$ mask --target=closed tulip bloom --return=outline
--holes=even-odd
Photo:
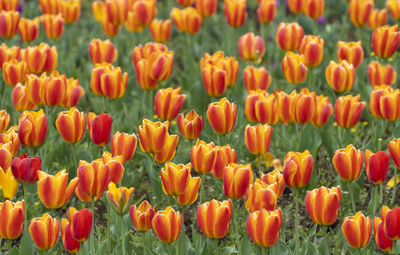
[[[109,166],[109,180],[110,182],[114,182],[116,184],[120,183],[123,177],[125,170],[123,163],[123,157],[121,156],[112,156],[110,152],[104,151],[101,158],[97,159],[96,160],[96,161],[101,162],[106,165]]]
[[[122,156],[124,162],[131,160],[135,153],[137,146],[137,138],[135,134],[129,134],[122,132],[122,133],[118,131],[112,136],[111,143],[111,148],[112,156]]]
[[[202,75],[204,87],[208,95],[212,97],[218,97],[222,95],[225,91],[227,88],[227,82],[228,78],[227,76],[227,72],[221,68],[215,65],[207,64],[202,70]]]
[[[30,221],[29,230],[32,239],[38,248],[42,250],[48,250],[54,247],[58,239],[59,231],[59,221],[51,217],[49,213],[44,213],[41,218],[35,218]]]
[[[179,113],[177,117],[177,124],[181,135],[185,138],[189,140],[193,140],[198,138],[203,128],[204,124],[203,117],[198,115],[194,110],[190,110],[185,116],[183,113]]]
[[[80,200],[84,202],[90,202],[93,198],[95,202],[102,196],[109,183],[110,167],[106,164],[101,161],[94,161],[90,163],[80,160],[77,172],[77,176],[79,180],[76,188],[75,193]]]
[[[325,70],[325,76],[328,83],[331,88],[338,92],[343,92],[348,91],[352,89],[355,81],[356,75],[355,69],[353,65],[348,63],[345,59],[339,63],[339,64],[333,61],[331,61]]]
[[[249,215],[246,222],[246,226],[247,232],[252,240],[258,245],[264,247],[270,247],[276,244],[279,239],[279,234],[281,227],[282,218],[283,218],[281,209],[273,210],[275,211],[270,211],[263,209],[254,212]]]
[[[178,196],[183,194],[191,178],[190,172],[191,168],[191,163],[185,165],[181,164],[175,164],[171,162],[167,162],[164,168],[161,169],[161,177],[162,187],[165,194],[170,195]]]
[[[231,163],[237,163],[237,154],[236,150],[232,148],[228,143],[227,145],[221,146],[215,146],[214,151],[215,149],[215,158],[212,166],[212,170],[213,174],[216,179],[223,179],[223,175],[224,169],[227,166]]]
[[[116,25],[112,23],[107,20],[103,20],[102,22],[101,20],[101,24],[104,35],[108,37],[114,37],[118,34],[121,29],[121,25]]]
[[[175,211],[172,206],[168,206],[164,211],[158,211],[154,216],[152,220],[152,227],[154,231],[160,240],[165,243],[170,243],[175,242],[178,238],[180,234],[182,226],[182,217],[180,213]]]
[[[337,54],[337,58],[340,64],[343,60],[345,60],[350,64],[352,64],[356,69],[362,62],[364,57],[364,53],[362,47],[362,42],[360,41],[354,42],[350,42],[338,41],[337,46],[338,47]]]
[[[386,179],[388,174],[389,166],[389,154],[386,153],[382,151],[377,151],[379,152],[374,153],[370,150],[366,150],[365,153],[365,167],[368,179],[373,183],[375,184],[379,184],[383,183]]]
[[[376,28],[373,32],[371,42],[371,46],[374,52],[378,57],[383,58],[387,58],[392,57],[395,52],[396,52],[398,45],[400,41],[400,32],[398,32],[398,27],[397,25],[393,26],[392,26],[387,25]]]
[[[216,13],[218,5],[218,0],[195,0],[195,7],[199,14],[204,18],[209,17],[214,14]]]
[[[144,27],[140,25],[137,24],[137,17],[133,11],[128,11],[126,21],[125,19],[124,25],[126,29],[127,30],[134,33],[143,31]],[[109,24],[111,24],[110,22]]]
[[[246,66],[246,67],[243,72],[243,80],[247,91],[256,90],[260,89],[261,90],[267,90],[269,87],[271,83],[271,77],[268,71],[262,66],[257,68],[253,66]]]
[[[296,14],[297,13],[302,13],[303,11],[303,4],[304,0],[288,0],[287,3],[288,7],[291,12]]]
[[[307,66],[305,64],[304,55],[300,55],[290,51],[288,51],[282,60],[281,65],[282,71],[285,77],[288,82],[294,84],[298,84],[304,82],[307,76],[308,70]]]
[[[267,24],[274,20],[276,16],[277,9],[276,2],[275,0],[261,0],[258,5],[257,12],[258,20],[260,23]]]
[[[16,33],[18,26],[20,18],[20,13],[15,11],[1,11],[0,14],[0,27],[2,28],[0,31],[0,38],[4,38],[9,39],[13,37]]]
[[[247,17],[247,12],[246,7],[247,1],[245,0],[224,0],[224,14],[227,21],[228,25],[234,28],[235,28],[239,27],[243,25]]]
[[[202,22],[202,16],[198,13],[196,9],[192,7],[185,7],[187,8],[181,10],[176,8],[173,8],[170,13],[170,16],[174,22],[174,23],[176,27],[179,31],[191,34],[196,34],[199,30],[201,26]]]
[[[169,88],[163,89],[158,90],[155,96],[155,104],[154,106],[155,112],[160,119],[164,121],[167,120],[174,120],[178,114],[187,96],[181,93],[181,87],[174,89],[170,86]]]
[[[179,204],[183,206],[193,204],[196,200],[198,196],[198,192],[200,187],[201,182],[201,178],[199,177],[191,177],[185,190],[182,195],[177,196],[177,198],[176,199]]]
[[[386,7],[389,11],[391,15],[394,20],[398,20],[400,16],[400,1],[398,0],[387,0],[386,3]]]
[[[78,210],[73,207],[69,207],[66,213],[66,214],[68,218],[71,230],[72,237],[79,242],[85,242],[89,237],[93,226],[92,225],[93,216],[91,211],[85,208],[78,211]]]
[[[400,237],[400,225],[398,219],[399,221],[400,215],[400,207],[396,207],[392,209],[391,209],[387,206],[382,206],[380,212],[383,223],[383,230],[386,237],[393,241],[397,241]]]
[[[372,115],[378,118],[383,118],[392,121],[397,120],[400,116],[400,107],[398,103],[400,99],[400,89],[393,90],[392,88],[385,86],[376,86],[370,95],[370,99],[369,108]]]
[[[195,144],[191,149],[190,153],[191,163],[192,166],[195,171],[201,174],[206,174],[212,171],[214,160],[215,162],[215,149],[214,151],[215,146],[213,142],[207,144],[207,143],[203,141],[198,139]],[[221,172],[221,176],[222,178],[222,174]]]
[[[235,126],[237,114],[237,108],[236,104],[232,103],[231,104],[227,98],[223,98],[218,102],[211,103],[208,105],[207,116],[208,120],[214,131],[219,134],[226,134],[231,132]]]
[[[246,192],[246,199],[245,206],[247,210],[251,213],[260,210],[264,209],[269,210],[275,210],[277,203],[278,198],[276,193],[277,189],[277,184],[275,183],[270,185],[266,185],[263,181],[257,178],[253,184],[250,184]]]
[[[266,124],[259,124],[255,126],[253,126],[247,125],[245,129],[245,143],[248,150],[254,155],[263,155],[267,153],[271,142],[272,134],[273,130],[272,127]]]
[[[330,117],[333,112],[333,108],[331,104],[330,105],[329,97],[326,97],[322,95],[321,95],[317,97],[317,101],[316,110],[314,116],[312,120],[312,124],[316,126],[322,126],[326,125],[329,120]]]
[[[137,25],[146,27],[150,25],[154,18],[157,12],[156,5],[157,1],[155,0],[136,0],[132,6],[132,11],[134,15],[134,21]]]
[[[73,78],[70,78],[66,80],[66,89],[64,98],[61,103],[62,108],[68,108],[77,106],[80,100],[83,96],[85,93],[84,89],[80,86],[80,84],[78,80]]]
[[[239,62],[234,58],[236,57],[225,57],[218,60],[217,66],[225,71],[227,75],[227,87],[231,87],[231,86],[235,85],[237,79],[239,68]]]
[[[24,62],[13,59],[13,60],[8,61],[3,63],[3,78],[5,83],[9,86],[15,87],[18,83],[22,83],[26,80],[27,70],[26,63]]]
[[[29,46],[26,48],[21,50],[20,54],[21,60],[27,63],[28,73],[36,73],[36,74],[44,72],[50,72],[56,69],[57,65],[57,48],[54,46],[51,47],[44,43],[42,43],[38,46],[31,47]]]
[[[105,3],[105,9],[108,22],[113,23],[111,24],[118,25],[124,23],[128,11],[127,6],[124,0],[106,0]]]
[[[9,168],[6,170],[0,169],[0,188],[3,198],[11,200],[13,199],[16,193],[18,188],[18,184],[17,180],[13,176],[11,168]]]
[[[393,246],[393,241],[386,237],[385,233],[384,232],[384,227],[383,229],[384,224],[381,218],[377,217],[374,218],[373,227],[373,232],[376,246],[381,250],[387,252],[392,250]]]
[[[48,77],[44,74],[39,78],[42,84],[38,83],[39,93],[38,97],[40,98],[42,104],[49,106],[56,106],[61,104],[65,97],[66,90],[67,84],[67,79],[65,75],[60,75],[57,71],[53,71]],[[34,90],[36,89],[36,85],[32,86],[31,82],[27,81],[27,85],[30,92],[33,96],[35,94]],[[35,100],[32,95],[31,100],[33,102],[37,101]],[[33,75],[29,75],[30,78]],[[39,100],[38,102],[37,104],[39,104]]]
[[[66,218],[62,218],[61,221],[61,237],[63,245],[66,250],[71,253],[77,253],[80,249],[80,243],[76,240],[74,239],[72,235],[71,224]]]
[[[384,65],[378,64],[380,63],[376,61],[372,61],[368,66],[368,75],[369,81],[372,87],[383,85],[391,86],[396,80],[397,74],[393,67],[389,64],[388,65]]]
[[[244,111],[247,119],[252,122],[257,122],[266,123],[270,125],[276,124],[279,120],[278,107],[278,98],[273,94],[269,94],[264,91],[256,90],[254,91],[250,91],[246,99],[245,107]]]
[[[323,186],[319,188],[313,189],[312,191],[308,191],[305,200],[305,206],[308,213],[313,222],[319,225],[327,226],[332,224],[336,221],[340,204],[341,196],[341,191],[340,186],[334,187],[330,189]]]
[[[9,125],[10,120],[10,116],[7,112],[6,110],[1,110],[0,113],[0,133],[2,133],[6,131]]]
[[[104,1],[96,0],[97,1],[93,1],[91,5],[91,10],[94,17],[96,21],[100,22],[108,18],[107,17],[106,9]]]
[[[21,18],[18,25],[18,31],[21,37],[21,39],[25,42],[29,42],[34,41],[37,37],[39,33],[40,21],[40,19],[38,18],[31,19]]]
[[[19,138],[17,133],[12,127],[8,129],[8,130],[1,133],[0,134],[0,143],[3,144],[7,144],[7,148],[12,155],[14,157],[18,152],[20,144]]]
[[[15,59],[17,60],[20,59],[20,48],[16,46],[12,47],[8,47],[4,42],[1,44],[0,45],[0,69],[2,69],[2,65],[6,62],[10,60]]]
[[[41,17],[41,21],[43,25],[46,34],[48,38],[53,39],[57,39],[63,35],[64,31],[64,20],[62,16],[58,14],[59,15],[49,14],[45,14]]]
[[[168,53],[168,49],[166,45],[161,43],[147,42],[144,46],[140,45],[135,47],[132,52],[132,62],[134,67],[136,68],[140,60],[145,59],[147,59],[151,57],[151,55],[156,54],[156,55],[160,53]]]
[[[320,36],[307,35],[303,37],[299,46],[299,54],[304,55],[304,64],[308,67],[315,67],[320,65],[323,59],[324,41]]]
[[[43,109],[41,109],[37,112],[31,111],[25,111],[19,116],[18,134],[20,141],[24,146],[29,147],[36,147],[42,144],[45,138],[46,138],[48,126],[46,114],[45,116]]]
[[[307,88],[303,88],[298,95],[296,99],[294,105],[293,114],[294,122],[302,124],[313,121],[312,120],[315,115],[317,107],[317,98],[315,92],[310,92]]]
[[[167,140],[168,134],[168,126],[169,126],[168,122],[153,122],[147,119],[143,119],[142,125],[139,126],[138,131],[140,146],[143,152],[152,153],[156,153],[160,152]]]
[[[253,33],[252,32],[248,32],[240,37],[238,43],[238,50],[240,58],[247,61],[251,61],[260,62],[262,58],[265,53],[265,43],[263,39],[259,36],[257,36]]]
[[[0,0],[0,10],[11,11],[11,10],[16,11],[18,10],[19,0]]]
[[[92,71],[91,75],[90,86],[91,90],[98,96],[105,96],[111,99],[115,99],[120,98],[124,95],[127,85],[128,81],[128,73],[122,73],[121,67],[114,67],[109,64],[97,64]]]
[[[173,60],[174,52],[170,51],[164,51],[162,52],[156,52],[152,53],[149,57],[145,59],[147,61],[142,61],[143,67],[144,68],[148,69],[147,72],[151,79],[157,81],[163,81],[167,80],[170,76],[172,72],[173,66]]]
[[[294,188],[299,188],[303,187],[308,184],[312,174],[313,170],[313,160],[312,156],[308,150],[303,151],[305,152],[293,152],[291,151],[286,154],[284,161],[284,174],[283,172],[285,182],[289,187]]]
[[[221,202],[214,199],[210,201],[202,204],[198,208],[196,213],[196,217],[197,223],[203,234],[209,238],[218,239],[225,237],[229,231],[229,227],[232,213],[232,202],[229,200],[225,200]]]
[[[284,124],[294,122],[294,114],[293,114],[298,96],[298,94],[296,90],[294,90],[289,94],[284,93],[286,92],[280,91],[276,94],[277,100],[277,107],[280,121]]]
[[[355,27],[362,27],[366,25],[368,21],[368,19],[373,9],[374,4],[374,0],[351,0],[348,9],[349,16],[352,22]]]
[[[394,138],[394,139],[390,141],[388,147],[390,155],[397,168],[400,168],[400,139],[398,138]]]
[[[273,170],[273,171],[266,174],[262,174],[264,173],[260,172],[260,178],[265,184],[270,185],[275,184],[276,182],[277,186],[276,194],[278,197],[278,198],[282,195],[285,188],[285,181],[283,176],[278,169]]]
[[[141,89],[146,90],[153,90],[158,87],[158,82],[155,80],[151,78],[150,71],[148,68],[148,60],[146,59],[140,59],[135,67],[137,81]]]
[[[251,169],[251,164],[243,165],[238,164],[234,163],[231,163],[225,167],[223,173],[223,188],[224,192],[227,197],[235,200],[239,199],[244,196],[249,186],[253,181],[253,173]]]
[[[16,239],[22,234],[24,221],[25,204],[24,201],[18,201],[15,203],[9,200],[5,200],[4,202],[0,202],[0,238],[5,239]]]
[[[177,3],[182,6],[184,7],[189,6],[191,6],[193,4],[194,0],[177,0]]]
[[[338,125],[343,128],[351,128],[355,126],[359,120],[363,111],[365,106],[365,102],[360,101],[360,95],[353,97],[351,94],[346,96],[342,96],[337,99],[334,107],[335,119]]]
[[[113,120],[111,116],[105,113],[98,115],[92,112],[88,112],[88,127],[90,135],[90,137],[93,143],[100,147],[104,146],[110,142],[112,125]]]
[[[22,155],[18,157],[16,157],[12,160],[11,167],[13,175],[16,180],[21,183],[28,183],[26,184],[35,183],[38,179],[38,173],[41,169],[41,158],[37,157],[30,157],[25,154]]]
[[[360,210],[353,216],[349,216],[344,219],[341,228],[342,232],[350,246],[354,248],[361,248],[366,246],[369,242],[371,234],[372,228],[372,223],[370,218],[365,216]]]
[[[373,9],[375,10],[372,10],[368,19],[368,25],[371,29],[375,29],[386,24],[387,24],[387,10],[385,9],[380,9],[382,10],[377,9]]]
[[[323,0],[302,0],[303,10],[304,14],[309,17],[313,19],[316,19],[323,15],[325,7],[325,1]]]
[[[133,187],[129,188],[125,187],[121,187],[117,188],[114,182],[110,182],[108,186],[108,190],[106,194],[108,200],[116,212],[121,215],[124,215],[128,209],[131,203],[132,197],[134,191]]]
[[[298,49],[300,45],[302,39],[304,35],[304,31],[302,27],[297,23],[296,22],[294,23],[280,23],[276,31],[276,41],[278,45],[282,50],[287,51],[293,51]]]
[[[144,200],[137,208],[136,205],[132,205],[129,210],[129,215],[133,224],[134,227],[139,231],[148,231],[152,227],[151,223],[154,216],[157,211],[155,205],[153,209],[148,202],[149,201]]]
[[[156,154],[155,155],[154,157],[155,161],[162,164],[163,163],[171,161],[174,157],[176,152],[177,144],[178,146],[179,139],[178,135],[169,135],[167,138],[166,142],[162,148],[161,151]]]
[[[163,20],[155,19],[151,22],[151,23],[149,27],[150,32],[152,37],[154,41],[162,43],[166,42],[170,38],[171,32],[171,25],[172,23],[170,19]]]
[[[362,151],[355,148],[353,144],[349,144],[351,145],[347,145],[345,149],[340,149],[335,151],[332,161],[336,171],[343,180],[348,181],[353,181],[357,179],[360,175],[362,170],[363,162],[363,155]]]
[[[86,116],[83,112],[79,112],[77,108],[74,107],[69,109],[69,111],[60,112],[57,116],[56,123],[55,123],[58,131],[65,141],[73,144],[79,142],[83,139],[85,133],[86,127]]]
[[[0,169],[1,167],[4,171],[10,168],[13,156],[11,152],[12,148],[12,144],[10,143],[6,143],[4,144],[0,144]]]
[[[91,61],[93,65],[98,64],[104,63],[104,62],[112,64],[116,59],[118,55],[118,51],[110,40],[105,40],[103,41],[99,39],[92,39],[90,43],[89,44],[89,54]]]
[[[57,0],[39,0],[39,6],[42,13],[43,14],[57,14],[59,9],[59,4],[58,6],[59,1]]]
[[[75,22],[79,19],[81,10],[81,0],[59,0],[58,2],[59,8],[59,12],[62,16],[66,24],[71,24]]]

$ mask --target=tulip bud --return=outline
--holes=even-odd
[[[231,132],[235,126],[237,114],[237,108],[236,104],[232,103],[231,104],[227,98],[223,98],[218,102],[211,103],[208,105],[207,116],[208,120],[214,131],[219,134],[226,134]]]
[[[355,27],[362,27],[366,25],[369,17],[374,5],[374,0],[351,0],[349,5],[348,8],[348,13],[352,22]]]
[[[333,224],[337,220],[338,213],[341,197],[341,190],[340,186],[334,187],[330,189],[323,186],[319,188],[313,189],[312,191],[308,191],[305,200],[305,204],[306,210],[314,223],[325,226]]]
[[[152,208],[150,204],[145,200],[140,204],[138,208],[137,209],[136,205],[132,205],[129,210],[129,215],[133,224],[134,227],[139,231],[146,231],[152,228],[151,223],[154,216],[156,212],[156,207]]]
[[[90,135],[90,137],[93,143],[100,147],[104,146],[110,142],[112,124],[113,120],[111,116],[105,113],[98,115],[92,112],[88,112],[88,127]]]
[[[224,14],[227,21],[228,25],[234,28],[235,28],[239,27],[243,25],[247,17],[247,12],[246,7],[247,1],[245,0],[224,0]]]
[[[387,25],[376,28],[373,32],[371,42],[371,46],[374,52],[378,57],[383,58],[387,58],[392,57],[395,52],[396,52],[398,45],[400,41],[400,32],[398,32],[398,27],[397,25],[393,26],[392,26]]]
[[[190,110],[186,115],[183,115],[183,113],[179,113],[177,117],[177,122],[178,128],[182,136],[187,139],[192,140],[197,139],[199,136],[203,128],[204,123],[203,118],[203,117],[198,115],[194,110]]]
[[[20,35],[22,40],[25,42],[30,42],[35,40],[39,34],[40,20],[39,18],[35,18],[31,20],[25,18],[21,18],[18,25],[18,31]]]
[[[129,207],[131,202],[134,189],[132,186],[131,188],[121,187],[117,188],[114,182],[110,182],[108,186],[108,190],[106,194],[108,200],[112,206],[115,211],[122,216],[125,214]]]
[[[118,56],[118,52],[111,41],[107,40],[103,41],[99,39],[92,39],[89,45],[89,53],[91,61],[93,65],[100,64],[105,62],[110,64],[114,62]]]
[[[353,88],[354,82],[355,82],[356,74],[355,69],[353,65],[348,63],[345,59],[339,64],[331,60],[325,71],[325,76],[328,83],[331,88],[338,92],[343,92],[348,91]]]
[[[202,22],[202,16],[198,13],[196,9],[192,7],[187,7],[184,9],[180,10],[176,8],[172,8],[170,15],[176,27],[179,31],[191,34],[196,34],[199,30],[201,26]]]
[[[161,151],[167,140],[168,134],[168,126],[169,126],[168,122],[153,122],[145,118],[142,123],[143,124],[139,126],[138,130],[140,146],[143,152],[152,153],[157,153]]]
[[[1,11],[0,14],[0,27],[2,28],[0,31],[0,38],[10,39],[11,38],[15,35],[17,30],[20,18],[20,13],[16,11]]]
[[[265,43],[263,39],[259,36],[255,36],[253,32],[248,32],[240,37],[238,43],[238,50],[240,58],[247,61],[253,61],[257,63],[259,63],[265,53]]]
[[[389,154],[386,153],[382,151],[377,151],[379,152],[374,153],[370,150],[366,150],[365,153],[365,167],[368,179],[373,183],[375,184],[379,184],[383,183],[386,179],[388,174],[389,166]]]
[[[320,36],[307,35],[303,37],[299,46],[299,54],[304,55],[304,64],[308,67],[315,67],[320,65],[323,59],[324,41]]]
[[[280,23],[276,31],[276,41],[278,45],[282,50],[289,51],[293,51],[298,49],[300,45],[302,39],[304,35],[304,31],[302,27],[297,23]]]
[[[337,58],[340,64],[345,59],[348,63],[353,64],[354,68],[357,68],[362,62],[364,57],[364,53],[362,47],[362,42],[360,41],[354,42],[350,42],[338,41],[337,48],[338,46],[337,54]]]
[[[205,203],[204,203],[199,206],[197,210],[196,217],[197,223],[203,234],[209,238],[218,239],[225,237],[229,231],[229,227],[232,213],[232,202],[229,200],[225,200],[221,202],[214,199],[210,201]]]
[[[354,96],[348,95],[346,96],[342,96],[337,99],[335,103],[334,109],[335,115],[335,119],[338,125],[343,128],[351,128],[355,126],[359,120],[365,106],[365,102],[360,101],[360,95]]]
[[[305,150],[303,153],[299,152],[293,152],[291,151],[286,154],[284,161],[284,174],[283,172],[285,182],[289,187],[294,188],[299,188],[303,187],[308,184],[312,174],[313,170],[313,160],[312,156],[308,150]]]
[[[181,93],[181,88],[173,89],[171,86],[170,88],[162,89],[158,90],[155,96],[155,103],[154,108],[157,115],[162,121],[169,120],[174,120],[178,114],[187,96]]]
[[[257,124],[259,125],[253,126],[247,125],[245,129],[245,143],[247,148],[252,154],[257,156],[259,155],[263,155],[267,153],[270,145],[273,130],[272,127],[266,124],[262,125],[263,124]]]
[[[371,234],[372,228],[372,223],[370,217],[365,217],[363,213],[360,211],[353,216],[349,216],[344,219],[341,228],[342,232],[350,246],[354,248],[361,248],[366,246],[369,242]]]
[[[172,24],[170,19],[162,20],[154,19],[151,23],[149,27],[150,32],[152,37],[154,41],[162,43],[166,42],[170,38],[171,32],[171,24]]]
[[[244,196],[249,186],[253,181],[253,173],[251,169],[251,164],[243,165],[239,165],[235,163],[231,163],[225,167],[223,173],[223,188],[224,192],[227,197],[235,200],[239,199]]]
[[[270,211],[263,209],[262,210],[256,211],[250,214],[247,219],[246,224],[246,228],[249,235],[252,240],[258,245],[264,247],[270,247],[274,245],[279,239],[279,234],[281,226],[282,218],[283,218],[281,209],[273,210],[275,211]]]
[[[180,213],[175,211],[172,206],[168,206],[164,211],[158,211],[154,216],[152,220],[152,226],[154,231],[160,240],[165,243],[170,243],[175,242],[178,238],[180,234],[182,226],[182,217]]]
[[[282,60],[281,65],[282,71],[284,75],[288,82],[294,84],[298,84],[304,82],[307,76],[308,71],[307,67],[304,63],[304,55],[300,55],[290,51],[288,51]]]
[[[137,145],[137,138],[135,134],[130,135],[126,133],[117,131],[112,137],[111,142],[111,149],[112,155],[113,157],[121,155],[123,159],[123,162],[126,162],[132,159],[132,158],[135,153]]]

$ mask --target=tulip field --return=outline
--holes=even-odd
[[[263,255],[400,254],[400,91],[397,87],[400,50],[400,0],[94,0],[0,0],[0,254],[42,254],[141,254],[205,255],[252,254]]]

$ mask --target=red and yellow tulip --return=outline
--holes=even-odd
[[[319,188],[313,189],[312,191],[308,191],[305,200],[305,206],[308,213],[313,222],[319,225],[323,225],[325,226],[333,224],[337,220],[338,213],[341,197],[341,191],[340,186],[334,187],[330,189],[323,186]]]
[[[375,54],[380,58],[388,58],[394,55],[400,42],[400,32],[398,32],[398,26],[396,25],[392,26],[387,25],[376,28],[373,32],[371,42],[371,46]]]
[[[162,187],[165,194],[169,195],[178,196],[183,194],[187,187],[191,178],[191,173],[190,175],[191,167],[191,163],[185,165],[181,164],[175,164],[171,162],[167,162],[164,168],[161,169],[161,177]]]
[[[222,98],[219,102],[209,103],[207,111],[207,117],[210,124],[214,131],[219,134],[226,134],[231,132],[235,126],[237,114],[237,108],[236,104],[232,103],[231,104],[227,98]]]
[[[247,232],[252,240],[258,245],[264,247],[271,247],[277,242],[279,238],[279,234],[281,226],[282,218],[283,218],[281,209],[273,210],[275,211],[270,211],[263,209],[254,212],[249,215],[246,222],[246,226]]]
[[[93,198],[95,202],[102,196],[109,183],[110,167],[106,164],[101,161],[94,161],[90,163],[80,160],[77,172],[78,184],[75,190],[75,193],[80,200],[84,202],[90,202]]]
[[[115,211],[121,215],[124,215],[128,209],[131,203],[132,197],[134,191],[133,187],[129,188],[125,187],[121,187],[117,188],[114,182],[110,182],[108,186],[108,190],[106,194],[108,200],[112,206]]]
[[[134,227],[139,231],[148,231],[152,226],[152,220],[156,212],[156,207],[152,208],[150,204],[145,199],[137,208],[136,205],[132,205],[129,210],[129,214]]]
[[[386,179],[388,174],[389,166],[389,154],[386,153],[382,151],[377,151],[379,152],[374,153],[370,150],[366,150],[365,153],[365,167],[368,179],[373,183],[375,184],[379,184],[383,183]],[[399,235],[400,237],[400,232]]]
[[[245,208],[251,213],[260,210],[264,209],[269,210],[275,210],[277,203],[278,196],[276,195],[278,187],[276,183],[268,185],[263,182],[262,180],[257,178],[254,183],[249,185],[246,193],[246,197]]]
[[[166,243],[170,243],[175,242],[178,238],[180,234],[182,226],[182,217],[180,213],[175,211],[172,206],[168,206],[164,211],[157,211],[152,220],[152,226],[155,233],[162,242]]]
[[[331,61],[325,70],[325,76],[328,83],[331,88],[338,92],[343,92],[348,91],[352,89],[356,78],[356,74],[355,69],[353,65],[348,63],[345,59],[339,63],[339,64],[333,61]]]
[[[60,112],[57,116],[56,123],[55,123],[58,131],[65,141],[72,144],[79,142],[83,139],[85,133],[86,127],[86,116],[83,112],[79,112],[77,108],[74,107],[69,109],[69,111]]]
[[[332,161],[336,171],[343,180],[348,181],[353,181],[357,179],[360,175],[362,170],[363,164],[363,155],[362,151],[355,148],[353,144],[349,144],[351,145],[347,145],[345,149],[340,149],[335,151]]]
[[[168,129],[169,123],[167,122],[161,123],[163,122],[153,122],[147,119],[144,119],[138,129],[138,131],[140,146],[143,152],[152,153],[159,153],[162,149],[166,142],[168,137]]]
[[[299,188],[303,187],[308,184],[312,174],[313,170],[313,160],[312,156],[308,150],[303,151],[305,152],[293,152],[291,151],[286,154],[284,161],[284,172],[283,172],[285,183],[290,187],[295,188]]]
[[[300,55],[295,53],[291,51],[287,51],[283,59],[282,60],[281,65],[282,71],[285,77],[288,82],[294,84],[298,84],[304,82],[307,76],[308,70],[307,65],[306,67],[305,62],[304,55]]]
[[[335,115],[335,119],[338,125],[343,128],[351,128],[355,126],[359,120],[363,111],[366,103],[360,100],[360,95],[354,96],[348,95],[339,97],[338,97],[335,103],[334,110]]]
[[[0,238],[5,239],[15,239],[19,237],[22,233],[25,214],[25,205],[24,201],[18,201],[15,203],[9,200],[5,200],[4,202],[0,202]]]
[[[304,35],[304,31],[302,27],[297,23],[296,22],[294,23],[280,23],[276,31],[276,41],[278,45],[282,50],[289,51],[293,51],[298,49],[300,45],[302,39]]]
[[[112,155],[113,157],[118,156],[122,156],[124,162],[131,160],[135,153],[137,146],[137,138],[135,134],[130,135],[126,133],[117,131],[112,137],[111,142],[111,149]]]
[[[361,248],[366,246],[369,242],[371,234],[372,228],[372,223],[370,218],[365,216],[360,210],[353,216],[349,216],[343,219],[343,222],[341,228],[342,232],[350,246],[354,248]]]
[[[238,164],[234,163],[230,163],[224,168],[223,173],[223,188],[224,192],[227,197],[235,200],[239,199],[245,195],[247,190],[249,186],[253,181],[253,173],[251,168],[251,164],[243,165]]]
[[[209,238],[218,239],[222,238],[226,236],[229,230],[230,223],[232,212],[232,202],[229,200],[225,200],[221,202],[213,199],[211,201],[204,203],[199,206],[197,210],[196,217],[197,223],[203,234]]]
[[[155,112],[160,119],[164,121],[167,120],[174,120],[178,114],[187,96],[181,93],[181,88],[179,87],[175,89],[171,87],[167,88],[158,90],[155,96],[155,102],[154,106]]]
[[[368,75],[369,81],[372,87],[383,85],[391,86],[396,80],[397,74],[393,67],[389,64],[388,65],[384,65],[378,64],[380,63],[376,61],[372,61],[368,66]]]
[[[35,218],[30,221],[29,230],[32,239],[38,248],[42,250],[48,250],[54,247],[57,242],[59,234],[59,221],[56,219],[51,217],[49,213],[45,213],[39,218]]]

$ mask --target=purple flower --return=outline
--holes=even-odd
[[[321,16],[316,20],[319,25],[323,25],[325,22],[325,17],[323,16]]]

